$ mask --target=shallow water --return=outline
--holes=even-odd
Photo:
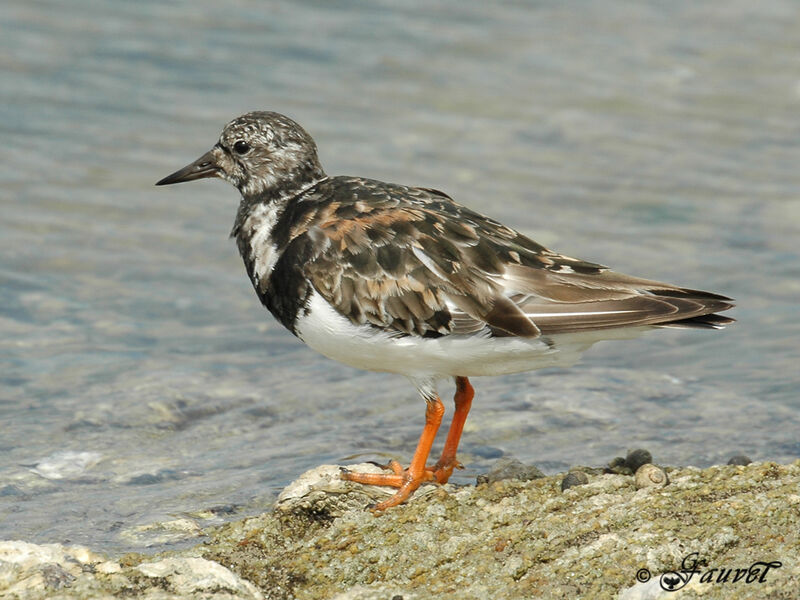
[[[0,538],[88,544],[110,552],[161,549],[178,538],[152,536],[136,527],[188,516],[204,524],[265,510],[285,484],[312,465],[363,458],[410,457],[423,422],[423,405],[402,377],[354,371],[316,355],[283,330],[258,303],[228,234],[237,202],[237,192],[219,181],[155,189],[153,182],[194,159],[213,144],[224,122],[249,109],[273,109],[295,116],[316,138],[326,170],[445,189],[464,204],[503,220],[561,252],[608,264],[622,271],[737,297],[736,325],[723,332],[657,331],[637,340],[599,344],[574,368],[475,380],[478,395],[463,438],[458,484],[472,481],[499,456],[512,455],[552,473],[575,464],[601,465],[632,447],[647,447],[660,463],[710,465],[741,451],[756,460],[790,461],[800,456],[800,310],[800,256],[800,50],[796,4],[774,0],[717,4],[596,2],[583,5],[453,2],[432,9],[427,3],[289,3],[209,2],[65,3],[6,0],[0,25],[0,199]]]

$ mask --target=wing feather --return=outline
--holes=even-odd
[[[731,320],[712,313],[730,308],[733,301],[722,296],[616,273],[601,265],[557,254],[498,222],[460,206],[440,192],[351,178],[335,178],[338,187],[319,203],[315,216],[303,218],[293,237],[307,236],[317,250],[301,268],[315,289],[343,315],[358,324],[366,323],[399,334],[433,337],[466,334],[531,337],[618,327],[651,326],[717,327]]]

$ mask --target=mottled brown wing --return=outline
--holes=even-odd
[[[494,274],[491,279],[500,283],[503,295],[543,334],[549,335],[611,328],[645,326],[701,328],[721,328],[735,319],[713,313],[734,307],[733,300],[725,296],[617,273],[602,265],[558,254],[491,219],[462,209],[469,213],[468,220],[474,223],[481,234],[487,235],[506,249],[498,254],[503,263],[503,271],[499,281]],[[509,302],[496,302],[493,312],[502,312]]]
[[[711,313],[733,306],[726,297],[618,274],[599,265],[555,253],[500,223],[462,207],[439,191],[384,184],[367,180],[349,180],[354,186],[340,185],[338,199],[304,221],[304,234],[312,240],[316,251],[303,270],[318,292],[355,324],[369,323],[396,333],[433,337],[450,334],[482,333],[487,335],[535,337],[539,335],[642,325],[717,326],[731,320]]]
[[[347,221],[331,220],[309,231],[325,249],[304,270],[316,290],[341,313],[357,324],[368,323],[390,331],[432,337],[458,332],[465,333],[478,331],[485,327],[483,316],[490,312],[499,288],[482,271],[461,268],[462,253],[468,246],[435,234],[428,212],[421,208],[395,207],[388,209],[363,207],[358,217]]]
[[[539,330],[504,293],[501,278],[515,239],[521,237],[516,232],[456,204],[441,192],[382,184],[373,191],[368,180],[361,180],[356,197],[329,203],[326,215],[316,214],[304,235],[314,240],[315,257],[304,266],[304,272],[317,291],[341,313],[357,324],[369,323],[389,331],[430,337],[481,332],[497,335],[538,336]]]

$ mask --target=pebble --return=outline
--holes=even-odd
[[[636,473],[639,468],[644,465],[653,463],[653,458],[651,453],[645,449],[635,449],[630,451],[629,451],[625,459],[626,465],[630,468],[632,473]]]
[[[628,451],[626,457],[616,457],[610,461],[605,470],[606,473],[612,473],[622,475],[626,475],[633,476],[640,467],[645,464],[653,464],[653,459],[652,455],[648,450],[639,448]]]
[[[527,481],[544,477],[544,474],[536,467],[532,465],[526,465],[517,459],[513,458],[505,457],[498,460],[492,467],[488,473],[478,476],[476,480],[477,484],[486,483],[492,483],[498,481],[512,479],[523,481]]]
[[[650,464],[644,464],[638,468],[634,477],[634,481],[636,489],[641,489],[651,487],[661,487],[665,486],[669,483],[669,479],[665,471],[656,465]]]
[[[608,473],[611,473],[621,475],[633,475],[633,472],[627,465],[625,457],[616,457],[610,461],[607,468],[604,470]]]
[[[588,476],[584,473],[580,471],[571,471],[564,477],[561,483],[561,490],[562,492],[572,487],[588,484]]]

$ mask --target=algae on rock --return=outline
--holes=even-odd
[[[325,467],[307,475],[281,498],[277,510],[208,530],[209,541],[192,549],[153,557],[134,556],[117,562],[83,549],[9,542],[0,543],[0,596],[24,598],[89,598],[113,595],[153,598],[229,598],[375,600],[431,598],[679,598],[794,598],[800,586],[800,460],[790,465],[759,464],[670,469],[668,485],[636,490],[632,476],[591,472],[588,484],[561,490],[563,475],[527,480],[503,479],[475,487],[427,486],[405,504],[377,517],[363,507],[385,493],[336,480],[336,468]],[[697,552],[700,568],[746,568],[759,561],[782,563],[757,582],[700,583],[698,576],[677,593],[657,588],[660,574],[681,569],[682,559]]]

